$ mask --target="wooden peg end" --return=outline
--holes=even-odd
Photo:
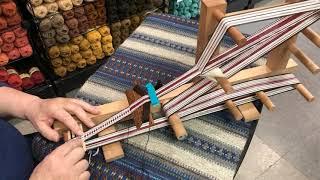
[[[231,38],[235,41],[237,45],[242,46],[245,44],[246,44],[247,40],[245,36],[235,27],[230,27],[227,31]]]
[[[256,94],[257,96],[261,101],[267,108],[269,111],[274,111],[275,107],[275,106],[271,100],[267,95],[267,94],[261,91],[262,92],[259,92]]]
[[[308,89],[307,90],[305,86],[301,84],[297,84],[296,86],[295,84],[295,87],[302,96],[309,102],[315,101],[314,100],[315,98]]]
[[[256,108],[254,104],[250,102],[251,103],[247,103],[239,106],[238,107],[241,113],[242,114],[245,121],[246,122],[255,121],[253,120],[258,120],[260,117],[260,113]]]
[[[234,90],[231,84],[227,78],[225,77],[217,77],[215,78],[223,90],[228,94],[232,93]]]
[[[174,114],[170,116],[168,120],[171,125],[172,128],[178,140],[184,140],[187,136],[188,135],[184,126],[180,118],[177,114]]]
[[[243,120],[243,116],[235,104],[232,100],[227,100],[225,104],[226,106],[237,121],[241,120],[242,118]]]
[[[320,48],[320,35],[318,34],[310,28],[309,27],[305,29],[301,32],[306,36],[306,37],[318,47]]]
[[[319,66],[312,61],[309,57],[304,54],[306,53],[302,53],[304,52],[298,48],[295,44],[291,44],[290,46],[289,44],[289,49],[297,58],[298,59],[301,61],[308,70],[314,74],[316,74],[320,72],[320,70]]]
[[[106,162],[110,162],[121,158],[124,157],[124,152],[122,148],[122,146],[120,142],[116,142],[109,144],[102,147],[103,152]],[[115,132],[116,132],[116,130],[115,126],[110,126],[110,127],[99,133],[98,135],[101,136]]]

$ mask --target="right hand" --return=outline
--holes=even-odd
[[[89,165],[87,160],[83,159],[85,152],[82,146],[83,141],[79,139],[74,139],[76,140],[71,140],[62,145],[56,149],[43,160],[34,170],[29,180],[40,180],[44,179],[49,180],[86,180],[90,178],[90,174],[87,170]]]

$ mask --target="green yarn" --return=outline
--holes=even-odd
[[[184,0],[177,2],[177,0],[172,0],[174,1],[170,1],[170,13],[174,15],[189,19],[194,17],[198,16],[200,11],[199,8],[199,0]]]

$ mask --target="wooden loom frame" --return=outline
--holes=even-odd
[[[318,73],[320,68],[314,63],[299,49],[295,46],[296,36],[295,36],[270,52],[266,64],[248,69],[243,70],[220,84],[223,89],[229,83],[234,84],[254,79],[294,72],[297,68],[297,64],[294,60],[290,59],[291,52],[313,73]],[[219,21],[225,16],[229,16],[255,10],[256,9],[243,11],[224,15],[227,4],[224,0],[201,0],[201,9],[199,30],[198,39],[196,59],[197,60],[206,46]],[[101,114],[95,116],[89,115],[96,125],[102,122],[113,115],[129,106],[128,100],[121,100],[99,106]],[[236,107],[229,100],[226,104],[230,111],[237,119],[242,118],[246,121],[259,120],[260,114],[253,104],[254,103],[249,103]],[[113,161],[124,156],[124,154],[119,141],[111,144],[103,146],[102,148],[104,156],[107,162]],[[179,95],[193,85],[195,83],[190,83],[184,85],[177,89],[159,98],[161,102],[165,102]],[[239,30],[235,27],[228,28],[228,33],[236,43],[240,46],[246,42],[245,38]],[[316,45],[320,48],[320,36],[309,28],[306,28],[302,33]],[[54,124],[54,129],[58,130],[59,134],[63,134],[65,140],[71,139],[71,135],[68,129],[61,123],[56,121]],[[273,110],[274,106],[270,99],[262,92],[256,94],[269,110]],[[300,84],[295,87],[308,101],[312,101],[314,98],[312,95],[303,85]],[[97,135],[100,136],[111,133],[116,131],[113,125]],[[219,49],[218,47],[214,54],[219,54]],[[125,119],[130,119],[130,117]]]

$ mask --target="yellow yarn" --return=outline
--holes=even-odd
[[[65,45],[59,45],[60,55],[62,57],[67,57],[71,55],[71,49],[68,45],[64,44]]]
[[[80,50],[85,51],[83,50],[88,50],[90,47],[90,43],[87,39],[83,39],[80,43],[79,45],[80,49]]]
[[[87,40],[91,43],[93,43],[101,41],[101,34],[97,31],[91,31],[87,33],[86,36]]]
[[[77,54],[74,54],[71,56],[71,60],[76,63],[80,61],[82,58],[81,54],[79,53],[75,53]]]
[[[99,33],[103,36],[107,36],[110,35],[110,28],[107,26],[103,26],[99,28],[98,29]]]
[[[104,44],[112,43],[112,36],[111,35],[108,35],[103,37],[102,36],[101,43]]]
[[[81,34],[80,36],[79,36],[72,38],[71,42],[74,44],[79,45],[84,38]]]
[[[92,55],[93,57],[93,53],[91,49],[87,49],[89,50],[83,51],[80,52],[83,58],[87,58],[86,59],[91,57]]]
[[[72,44],[70,45],[71,51],[71,53],[74,54],[79,53],[80,50],[78,45]]]
[[[49,57],[52,59],[56,58],[60,56],[60,51],[58,46],[51,46],[53,47],[49,48],[48,53]]]

